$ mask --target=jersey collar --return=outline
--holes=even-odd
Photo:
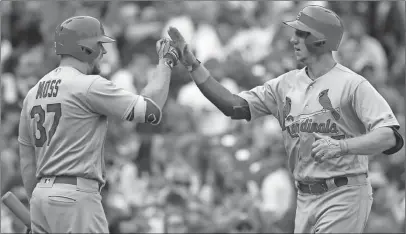
[[[314,81],[319,80],[329,76],[334,69],[338,66],[339,66],[339,63],[336,62],[336,63],[328,72],[321,76],[313,80],[308,76],[307,71],[308,67],[307,66],[301,69],[300,71],[300,75],[304,76],[307,79],[311,82],[316,82]]]

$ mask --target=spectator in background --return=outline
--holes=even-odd
[[[367,19],[369,22],[368,26],[370,34],[381,42],[386,52],[388,59],[389,63],[394,63],[396,59],[396,55],[400,46],[405,43],[405,36],[404,29],[406,26],[405,3],[404,1],[391,1],[389,2],[383,1],[379,2],[368,2],[369,6],[369,11],[366,11]]]
[[[201,56],[201,62],[204,63],[210,59],[216,59],[220,61],[224,60],[223,46],[219,36],[215,28],[213,27],[217,22],[219,12],[219,8],[217,2],[201,1],[194,1],[192,2],[185,2],[185,6],[178,9],[179,13],[172,18],[170,18],[163,28],[162,35],[164,37],[168,37],[167,33],[166,33],[170,26],[179,26],[180,29],[185,30],[185,40],[189,41],[191,46],[194,51]]]
[[[265,1],[263,2],[257,2],[256,10],[254,13],[254,17],[259,21],[248,27],[243,27],[238,31],[234,35],[227,44],[225,48],[225,54],[230,55],[235,51],[239,51],[244,59],[246,63],[256,63],[263,59],[275,49],[280,49],[270,46],[280,29],[280,24],[278,23],[281,19],[286,10],[293,6],[293,2],[277,2]],[[268,22],[275,22],[271,24]]]
[[[135,80],[133,75],[128,69],[122,68],[117,71],[111,76],[111,81],[115,83],[118,87],[125,89],[135,94],[138,94],[138,92],[135,86]]]
[[[168,15],[169,17],[163,28],[161,35],[161,37],[167,37],[166,33],[169,28],[169,26],[173,25],[177,25],[180,29],[184,30],[185,34],[185,40],[190,41],[192,41],[195,29],[195,26],[191,16],[186,10],[186,6],[182,4],[176,6],[169,4],[168,3],[166,11],[170,13]]]
[[[358,73],[365,76],[368,81],[375,86],[384,84],[388,79],[387,75],[388,61],[381,43],[376,39],[367,34],[365,20],[360,16],[345,16],[343,19],[345,27],[347,31],[344,35],[339,51],[335,52],[339,61],[345,66],[346,66]]]
[[[191,1],[186,3],[187,9],[188,9],[194,23],[194,28],[193,37],[191,41],[191,45],[193,50],[201,57],[201,62],[204,63],[211,59],[215,59],[219,61],[224,61],[225,57],[223,49],[223,45],[221,41],[217,31],[214,25],[216,26],[219,15],[220,9],[217,3],[212,1]]]
[[[223,134],[230,130],[232,122],[229,118],[225,116],[209,101],[203,95],[193,82],[189,82],[189,83],[183,86],[179,91],[178,97],[177,101],[182,105],[189,107],[194,112],[194,117],[197,121],[197,125],[198,131],[202,134],[206,136],[214,136],[218,135]],[[213,70],[214,77],[222,84],[228,89],[233,92],[238,92],[239,88],[235,81],[229,78],[224,77],[224,73],[222,69],[222,64],[217,59],[211,59],[204,64]]]
[[[273,155],[274,158],[266,162],[263,170],[268,171],[262,181],[261,188],[261,199],[262,201],[259,206],[265,226],[268,225],[266,230],[270,231],[274,228],[278,228],[281,232],[288,233],[293,232],[294,215],[295,207],[295,197],[296,191],[290,174],[286,167],[283,166],[284,162],[284,155],[279,156]]]
[[[129,91],[134,93],[138,93],[138,90],[142,90],[146,84],[148,79],[154,75],[155,69],[152,63],[151,58],[144,54],[140,54],[136,53],[138,54],[134,54],[128,64],[123,64],[123,66],[111,75],[111,79],[116,85]]]
[[[125,65],[129,63],[129,61],[133,59],[133,54],[145,54],[149,57],[152,57],[153,51],[154,50],[152,42],[159,38],[162,27],[162,22],[156,20],[154,14],[150,14],[150,21],[145,21],[144,17],[146,15],[142,15],[140,7],[134,2],[126,2],[119,6],[120,15],[119,16],[119,21],[123,23],[120,28],[120,35],[118,38],[118,43],[120,51],[120,56],[122,59],[122,64]]]
[[[391,87],[395,87],[401,92],[399,93],[404,93],[405,83],[406,71],[405,66],[406,68],[406,57],[404,56],[406,53],[406,42],[405,40],[399,44],[396,48],[394,58],[395,56],[393,63],[389,67],[389,78],[388,83]]]
[[[403,222],[397,217],[398,213],[393,212],[401,205],[401,199],[399,199],[399,194],[397,194],[390,183],[383,185],[375,191],[374,202],[372,207],[370,216],[367,224],[366,233],[400,233],[402,228]]]
[[[31,49],[29,52],[25,53],[20,56],[13,56],[11,57],[8,65],[15,65],[11,71],[5,74],[4,81],[2,81],[2,86],[4,87],[5,97],[6,104],[13,105],[17,105],[22,106],[22,97],[24,97],[29,90],[31,88],[35,85],[39,77],[35,74],[40,65],[41,59],[40,55],[38,50]]]
[[[12,52],[12,47],[10,41],[4,38],[4,39],[1,40],[1,58],[0,56],[1,67],[5,63],[3,62],[8,60]]]

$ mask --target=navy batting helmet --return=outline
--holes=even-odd
[[[102,50],[98,43],[108,43],[115,42],[115,40],[105,35],[104,28],[100,21],[95,18],[88,16],[75,16],[66,20],[57,27],[55,33],[55,50],[57,55],[69,55],[81,61],[89,63],[93,63],[94,61],[99,55]]]
[[[311,5],[302,9],[297,16],[296,20],[292,21],[287,21],[283,23],[298,30],[303,31],[310,33],[310,35],[305,39],[305,43],[309,50],[319,52],[333,51],[337,51],[341,41],[343,35],[344,29],[341,19],[332,11],[321,6]]]

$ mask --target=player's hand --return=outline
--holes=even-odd
[[[184,38],[181,34],[178,29],[174,27],[170,27],[168,31],[168,33],[172,41],[171,44],[178,50],[180,57],[180,61],[185,67],[189,67],[193,65],[193,64],[197,62],[196,58],[190,50],[189,46],[186,42]]]
[[[171,42],[168,38],[164,38],[157,41],[156,46],[156,50],[160,61],[162,61],[162,60],[171,68],[172,68],[178,64],[179,58],[179,54],[176,48],[172,46],[171,47]]]
[[[343,148],[342,145],[339,140],[336,140],[329,137],[317,133],[313,133],[315,140],[313,144],[312,145],[312,157],[313,157],[315,161],[320,163],[327,159],[328,159],[341,156],[345,154],[342,148]]]

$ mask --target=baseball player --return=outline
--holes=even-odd
[[[170,46],[170,39],[162,39],[157,42],[156,47],[159,58],[155,76],[150,80],[139,96],[118,87],[113,83],[99,75],[99,61],[106,52],[103,43],[111,43],[115,40],[105,35],[103,25],[96,19],[85,15],[67,19],[55,29],[55,53],[61,56],[60,66],[45,75],[28,93],[24,101],[20,119],[19,136],[22,177],[27,194],[30,199],[31,227],[33,233],[109,233],[108,225],[102,205],[100,192],[105,182],[104,146],[107,129],[108,119],[112,118],[156,125],[161,121],[161,110],[167,98],[172,66],[176,65],[179,57],[175,48]]]
[[[372,190],[368,178],[368,156],[380,153],[390,155],[400,150],[404,143],[402,136],[398,133],[399,124],[388,104],[366,79],[333,60],[332,52],[338,49],[343,33],[343,26],[339,16],[330,10],[319,6],[307,6],[300,11],[295,20],[283,23],[295,29],[290,41],[294,47],[296,59],[306,66],[300,70],[293,70],[250,90],[235,94],[231,93],[212,78],[209,72],[190,51],[182,36],[176,28],[170,28],[169,35],[180,52],[180,61],[188,70],[202,93],[227,116],[233,119],[243,119],[250,121],[266,115],[272,115],[277,118],[283,131],[285,148],[289,157],[289,166],[294,176],[298,192],[294,233],[360,233],[364,230],[372,204]]]

